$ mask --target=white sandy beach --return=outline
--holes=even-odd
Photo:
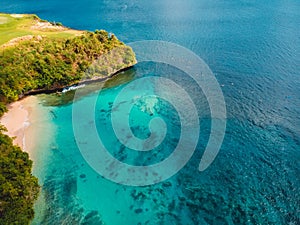
[[[35,154],[34,152],[38,139],[38,135],[42,130],[43,127],[40,126],[41,122],[46,115],[42,108],[39,104],[37,97],[31,96],[21,100],[13,103],[9,105],[8,109],[9,111],[0,119],[0,123],[6,127],[8,131],[7,130],[6,134],[14,138],[13,143],[21,147],[23,151],[26,151],[29,155],[31,159],[34,159]]]

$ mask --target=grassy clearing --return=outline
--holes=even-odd
[[[58,26],[54,26],[51,28],[44,25],[49,23],[40,19],[36,15],[26,14],[19,15],[10,14],[6,14],[0,13],[0,46],[15,38],[20,37],[27,35],[35,35],[46,36],[52,38],[64,38],[79,35],[83,33],[83,31],[74,30],[64,27]]]

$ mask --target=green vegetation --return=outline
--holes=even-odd
[[[35,90],[55,90],[87,80],[103,78],[107,78],[119,71],[135,64],[136,60],[132,49],[121,42],[113,35],[109,34],[105,31],[88,32],[72,30],[64,27],[59,23],[51,23],[41,20],[36,15],[14,15],[0,14],[0,116],[7,111],[6,105]],[[36,178],[31,175],[32,163],[27,154],[21,151],[19,147],[13,146],[11,138],[3,134],[4,127],[0,127],[0,224],[28,224],[33,217],[33,203],[37,195],[39,186]]]
[[[4,44],[13,39],[27,35],[33,35],[37,36],[38,35],[42,36],[44,35],[50,38],[56,39],[57,38],[63,38],[72,37],[76,35],[80,35],[83,31],[74,30],[63,27],[61,23],[50,23],[53,25],[60,26],[58,27],[49,28],[46,26],[42,26],[44,22],[45,24],[49,22],[40,19],[35,15],[28,15],[24,14],[20,15],[13,15],[0,13],[0,45]]]
[[[38,180],[31,173],[32,162],[29,158],[28,154],[22,151],[20,148],[13,145],[11,138],[5,135],[0,132],[0,171],[1,169],[0,178],[0,224],[4,225],[19,224],[28,224],[34,215],[33,207],[33,203],[37,196],[39,189]],[[3,126],[0,130],[3,131]]]
[[[135,62],[135,58],[131,48],[125,45],[113,36],[109,37],[108,33],[104,31],[97,31],[95,32],[86,32],[79,36],[63,39],[49,39],[48,37],[38,38],[22,41],[17,45],[4,48],[0,54],[0,101],[6,103],[15,101],[21,96],[30,91],[39,89],[46,90],[55,89],[77,83],[83,79],[92,78],[106,77],[119,70],[132,66]]]
[[[0,47],[0,102],[6,104],[15,101],[25,94],[35,90],[51,90],[78,83],[84,79],[94,79],[107,77],[118,71],[136,64],[135,56],[131,48],[125,45],[114,36],[109,34],[105,31],[88,32],[71,30],[64,27],[59,23],[52,23],[44,22],[34,15],[12,15],[0,14],[0,19],[5,22],[0,23],[0,37],[7,35],[15,38]],[[3,41],[3,37],[0,42]]]

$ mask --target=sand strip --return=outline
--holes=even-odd
[[[35,154],[33,152],[37,143],[38,133],[40,132],[38,128],[39,121],[43,120],[42,118],[46,116],[39,104],[38,98],[34,96],[30,96],[22,100],[10,104],[8,108],[10,110],[0,119],[0,123],[6,127],[8,131],[6,134],[14,138],[13,142],[22,148],[22,150],[28,152],[31,159],[33,159]]]

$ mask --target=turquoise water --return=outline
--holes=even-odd
[[[48,109],[56,128],[55,141],[40,151],[47,151],[49,155],[44,164],[43,174],[38,172],[47,204],[46,215],[35,220],[34,224],[105,224],[109,225],[134,224],[300,224],[300,76],[299,72],[300,58],[300,4],[297,0],[281,1],[216,1],[192,0],[184,1],[87,1],[40,1],[26,0],[13,2],[5,0],[0,2],[0,11],[15,13],[35,13],[44,19],[62,22],[66,25],[74,28],[92,30],[102,28],[114,33],[122,40],[128,43],[133,41],[155,39],[177,43],[193,51],[206,61],[220,84],[225,98],[228,118],[225,138],[217,158],[209,168],[203,172],[198,171],[199,160],[207,143],[211,124],[208,105],[202,92],[193,86],[192,81],[174,68],[156,63],[141,63],[115,78],[101,94],[101,99],[97,101],[95,116],[96,125],[100,135],[114,156],[120,160],[137,165],[146,165],[158,162],[170,154],[180,135],[178,116],[170,104],[163,101],[158,101],[153,115],[140,109],[138,105],[133,109],[130,122],[134,134],[141,138],[149,137],[148,123],[151,117],[159,116],[164,119],[168,127],[166,138],[153,154],[137,152],[123,147],[112,133],[110,117],[110,104],[121,89],[138,78],[166,74],[170,74],[184,86],[188,87],[199,112],[201,131],[197,148],[192,158],[180,172],[164,182],[144,187],[133,187],[116,184],[102,177],[87,164],[80,153],[74,135],[72,121],[72,102],[68,102],[68,96],[51,96],[46,98],[48,104],[57,105]],[[99,95],[96,91],[101,85],[86,86],[87,95],[78,101],[83,104],[92,104]],[[151,93],[154,84],[150,83],[144,85],[139,92]]]

